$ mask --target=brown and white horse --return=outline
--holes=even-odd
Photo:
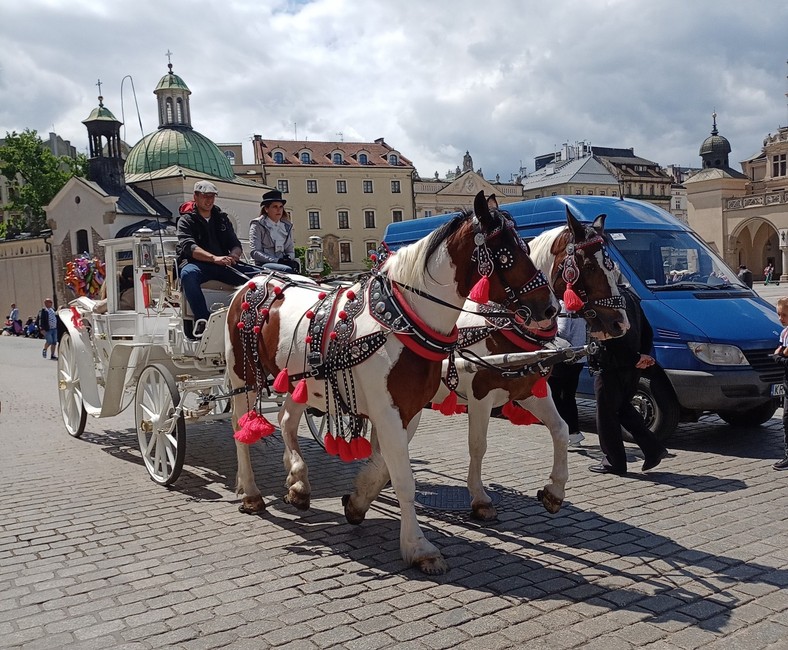
[[[258,277],[237,293],[229,307],[226,354],[231,387],[252,389],[233,398],[233,422],[237,440],[256,416],[241,416],[267,387],[266,375],[275,375],[280,388],[290,389],[278,418],[285,444],[286,500],[302,510],[309,507],[311,491],[307,467],[299,447],[296,428],[307,406],[328,410],[338,421],[337,411],[369,418],[377,435],[378,462],[384,462],[401,508],[400,548],[403,560],[429,574],[443,573],[447,566],[438,549],[425,538],[417,522],[414,504],[415,486],[408,453],[408,441],[418,423],[415,417],[436,392],[440,381],[442,358],[451,350],[457,334],[456,322],[466,298],[477,283],[484,284],[493,300],[536,329],[552,326],[559,306],[542,273],[536,269],[512,223],[502,212],[489,209],[483,193],[476,195],[473,212],[455,218],[421,240],[388,258],[381,273],[335,297],[317,294],[314,288],[295,285],[278,276]],[[255,513],[266,507],[254,479],[248,445],[237,441],[238,464],[237,491],[244,494],[241,511]],[[353,493],[344,499],[346,518],[352,523],[361,523],[370,503],[362,471]],[[344,445],[341,454],[364,456],[369,446],[356,445],[359,430],[351,427],[349,447],[340,431],[335,433]]]
[[[480,367],[472,371],[460,371],[456,392],[459,405],[467,404],[469,433],[468,440],[470,460],[467,480],[473,517],[482,520],[495,519],[497,513],[482,483],[481,468],[487,445],[487,432],[491,410],[511,401],[526,409],[548,427],[553,441],[553,464],[548,483],[536,495],[547,510],[555,514],[561,507],[568,478],[568,428],[557,412],[545,380],[537,373],[528,373],[518,377],[503,376],[500,369]],[[599,339],[622,336],[629,326],[616,285],[617,272],[607,254],[603,240],[604,215],[597,218],[591,226],[582,225],[567,209],[567,224],[543,233],[529,243],[531,259],[546,276],[557,295],[564,295],[568,285],[584,304],[578,310],[588,322],[592,338]],[[556,331],[527,330],[514,322],[501,326],[508,319],[491,318],[490,308],[467,301],[457,323],[460,330],[460,341],[475,340],[462,350],[471,352],[470,358],[537,350],[552,339]],[[361,470],[359,483],[366,486],[370,504],[388,481],[385,465],[373,455],[371,462]],[[443,403],[450,392],[443,382],[432,403]],[[532,395],[536,384],[542,397]]]

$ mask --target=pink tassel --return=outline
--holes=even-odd
[[[253,410],[251,410],[239,419],[238,423],[240,428],[234,435],[235,439],[244,444],[252,444],[262,438],[272,434],[275,430],[274,426],[264,417],[260,415]]]
[[[308,398],[307,384],[306,379],[301,379],[296,386],[292,394],[292,398],[295,403],[302,404],[306,403]]]
[[[582,300],[574,290],[572,284],[567,282],[567,286],[563,296],[563,299],[566,310],[572,312],[576,312],[583,308],[584,304]]]
[[[338,437],[336,441],[338,452],[340,459],[345,462],[350,462],[354,460],[349,443],[342,437]]]
[[[449,394],[439,406],[438,409],[443,415],[450,415],[454,414],[457,407],[457,395],[453,390]]]
[[[516,404],[512,401],[509,401],[502,409],[502,414],[509,419],[512,424],[519,425],[527,425],[539,423],[539,420],[529,411]]]
[[[329,431],[325,435],[323,440],[325,449],[328,454],[334,456],[338,455],[337,441],[333,435]]]
[[[274,381],[272,385],[273,389],[277,392],[284,393],[288,392],[289,388],[289,378],[288,373],[286,368],[280,371]]]
[[[372,452],[372,448],[370,442],[366,438],[358,437],[352,440],[350,444],[351,451],[355,459],[362,460],[371,456]]]
[[[470,300],[479,304],[485,304],[489,302],[489,293],[490,285],[488,277],[483,275],[477,283],[473,287],[468,297]]]
[[[540,377],[534,384],[531,389],[532,395],[538,398],[543,398],[547,397],[548,390],[547,389],[547,382],[544,377]]]

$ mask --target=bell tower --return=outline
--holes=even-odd
[[[99,104],[82,123],[86,126],[89,138],[89,178],[97,183],[110,195],[119,196],[125,188],[124,163],[122,155],[120,133],[121,122],[103,105],[103,98],[100,93],[98,98]],[[96,83],[101,94],[101,84],[100,80]]]

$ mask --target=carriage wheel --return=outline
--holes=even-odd
[[[77,353],[69,334],[64,334],[59,345],[57,365],[58,377],[58,388],[61,411],[65,426],[69,434],[74,437],[80,437],[84,431],[87,416],[87,412],[83,400],[77,362]]]
[[[154,482],[163,485],[169,485],[177,479],[183,466],[185,455],[185,422],[182,414],[176,418],[175,411],[181,399],[171,373],[162,365],[154,364],[144,368],[137,382],[135,412],[135,422],[140,449],[146,468]]]
[[[308,408],[305,413],[305,417],[308,429],[315,440],[321,447],[325,448],[324,437],[328,431],[335,431],[334,416],[328,416],[318,409]],[[365,420],[363,426],[363,435],[366,436],[369,425],[369,421]],[[348,416],[342,416],[344,419]]]

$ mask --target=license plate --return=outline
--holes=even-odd
[[[783,384],[773,384],[771,387],[771,396],[785,396],[785,388]]]

